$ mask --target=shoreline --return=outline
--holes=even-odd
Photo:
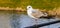
[[[0,7],[0,11],[10,11],[21,12],[26,12],[26,9],[24,9],[20,7],[14,8],[4,7]],[[47,9],[42,10],[42,8],[40,11],[46,12],[50,15],[55,15],[60,17],[60,7],[56,8],[55,8],[51,10],[45,10]]]

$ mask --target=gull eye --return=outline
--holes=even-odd
[[[29,8],[31,8],[30,6]]]

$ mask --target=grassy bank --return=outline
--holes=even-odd
[[[22,11],[26,11],[26,6],[31,5],[33,8],[37,8],[41,10],[44,10],[45,9],[45,12],[47,11],[50,15],[56,15],[56,12],[57,14],[60,15],[60,11],[59,11],[60,9],[58,9],[58,7],[60,7],[60,0],[0,0],[0,7],[8,7],[8,8],[13,8],[15,10],[16,9],[21,11],[22,10]],[[57,8],[57,9],[54,9],[54,8]],[[58,11],[59,11],[59,12]]]
[[[60,0],[0,0],[0,7],[8,7],[13,8],[20,7],[24,9],[26,9],[26,6],[29,5],[33,6],[33,8],[45,9],[50,10],[56,7],[59,7],[60,5]]]

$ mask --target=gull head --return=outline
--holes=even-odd
[[[27,6],[27,9],[32,9],[32,6],[28,5],[30,6]]]

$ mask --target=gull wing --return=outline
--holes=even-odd
[[[41,11],[37,10],[32,10],[32,11],[31,15],[35,17],[36,18],[38,18],[44,15],[43,14]]]

